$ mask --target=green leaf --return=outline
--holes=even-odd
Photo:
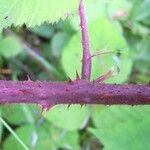
[[[33,149],[34,148],[34,144],[36,144],[33,142],[37,142],[38,134],[37,136],[36,128],[32,125],[27,125],[23,126],[17,129],[16,132],[16,133],[22,141],[26,144],[29,149]],[[13,135],[11,135],[5,140],[4,145],[4,150],[11,150],[13,146],[14,147],[15,147],[16,150],[22,150],[22,145],[20,145],[16,139],[15,139]]]
[[[1,24],[0,26],[1,28],[6,27],[12,25],[12,24],[16,26],[19,25],[23,25],[24,23],[28,26],[40,25],[42,23],[46,21],[47,22],[53,23],[57,21],[61,18],[61,19],[65,19],[68,14],[71,14],[78,10],[79,0],[70,0],[72,1],[64,0],[57,0],[57,2],[54,0],[42,0],[44,1],[38,0],[21,0],[23,1],[17,0],[1,0],[0,2],[0,6],[4,6],[2,7],[0,7],[0,20]]]
[[[60,148],[60,147],[66,149],[71,150],[75,150],[73,149],[78,150],[80,149],[79,142],[79,136],[77,131],[76,130],[74,131],[68,131],[64,129],[63,130],[55,128],[51,128],[52,130],[53,137],[52,137],[54,141],[56,146]]]
[[[88,110],[87,107],[80,108],[82,107],[78,105],[75,105],[69,107],[69,109],[67,105],[62,105],[60,106],[56,106],[53,108],[47,113],[46,114],[46,118],[54,125],[58,127],[70,130],[74,130],[82,128],[82,126],[86,120],[89,116]]]
[[[20,42],[13,36],[6,36],[6,37],[0,40],[0,55],[1,55],[7,58],[13,57],[19,54],[22,50],[22,48]]]
[[[133,71],[138,73],[134,74],[134,80],[135,82],[140,81],[147,82],[149,81],[150,65],[150,55],[149,51],[150,47],[150,40],[148,27],[143,29],[144,26],[142,26],[138,23],[135,23],[132,29],[132,30],[125,27],[124,28],[124,33],[125,37],[129,44],[132,50],[133,51],[131,51],[134,57],[134,62],[133,69],[136,71]],[[138,80],[137,78],[138,76]]]
[[[136,59],[140,60],[144,60],[145,61],[150,62],[150,58],[149,60],[150,56],[149,50],[150,46],[150,36],[146,36],[141,40],[140,44],[138,44],[137,48],[139,53],[137,54]]]
[[[148,0],[142,1],[144,0],[134,0],[133,5],[131,6],[133,6],[129,15],[129,18],[133,21],[138,22],[142,22],[144,24],[149,26],[150,24],[150,10],[149,12],[150,8],[150,1]]]
[[[25,123],[34,123],[35,121],[38,117],[38,107],[32,105],[18,104],[14,104],[10,106],[7,106],[9,105],[3,106],[2,111],[2,115],[8,122],[13,124],[18,125]]]
[[[50,123],[45,122],[45,123],[37,127],[36,127],[32,125],[25,125],[21,127],[16,130],[15,129],[16,133],[28,147],[30,149],[41,150],[56,149],[62,147],[68,149],[72,149],[77,148],[77,150],[79,149],[78,142],[78,133],[75,131],[69,132],[60,130],[56,128],[51,127],[49,124]],[[22,147],[18,142],[13,136],[14,135],[10,135],[4,142],[4,146],[3,144],[4,150],[12,150],[12,147],[15,147],[15,150],[22,150]],[[69,139],[73,138],[72,139],[72,140]]]
[[[45,38],[49,38],[53,35],[54,31],[54,29],[52,25],[45,23],[39,26],[36,26],[29,28],[29,30],[38,35]]]
[[[79,136],[77,132],[78,131],[70,131],[66,133],[64,137],[65,138],[60,139],[63,140],[60,142],[64,144],[63,145],[62,147],[66,148],[67,150],[67,148],[70,149],[80,150],[79,141]],[[61,145],[62,145],[61,143],[60,146]]]
[[[150,132],[150,117],[149,119],[150,107],[148,106],[133,106],[135,107],[129,106],[96,106],[98,107],[93,107],[92,112],[92,120],[97,129],[89,129],[102,143],[104,145],[104,149],[107,150],[121,150],[119,149],[126,150],[130,149],[135,150],[139,150],[143,149],[146,150],[150,149],[150,144],[149,146],[150,138],[149,136]]]
[[[123,15],[124,13],[125,16],[118,16],[120,18],[121,17],[125,17],[126,16],[126,13],[130,11],[132,5],[130,4],[132,3],[126,0],[115,0],[113,1],[108,1],[107,6],[106,8],[108,13],[109,13],[110,17],[117,17],[116,15],[122,14]],[[105,2],[105,0],[102,1]]]
[[[69,37],[66,33],[59,32],[55,34],[52,39],[51,44],[51,49],[54,56],[56,57],[60,56],[61,53]]]
[[[92,59],[92,79],[94,79],[100,76],[100,74],[104,73],[111,69],[113,67],[119,67],[120,69],[120,73],[114,77],[113,77],[107,81],[109,82],[113,82],[120,83],[126,81],[131,71],[132,66],[132,62],[130,57],[129,56],[129,50],[128,45],[127,45],[125,40],[121,34],[118,29],[121,26],[114,24],[115,23],[109,21],[105,15],[101,15],[93,21],[90,22],[89,27],[90,47],[91,53],[93,54],[97,52],[97,49],[101,54],[101,52],[105,52],[114,51],[113,55],[112,53],[105,55],[98,56]],[[61,61],[64,68],[68,76],[72,78],[75,78],[75,70],[77,70],[80,74],[82,63],[81,65],[82,54],[81,37],[79,32],[75,35],[74,35],[64,50]],[[117,55],[118,50],[120,53],[120,55]]]

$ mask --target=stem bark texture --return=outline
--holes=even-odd
[[[27,81],[0,81],[0,102],[1,104],[8,103],[32,103],[39,104],[43,106],[43,108],[48,108],[54,105],[59,104],[103,104],[107,105],[120,104],[135,105],[139,105],[150,104],[150,85],[145,85],[123,84],[124,85],[116,84],[101,84],[93,81],[91,82],[84,80],[80,80],[64,82],[49,82],[33,81],[29,80]]]

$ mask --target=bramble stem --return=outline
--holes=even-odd
[[[91,59],[89,59],[91,56],[89,48],[89,41],[88,32],[86,18],[85,13],[84,4],[83,0],[80,0],[79,10],[80,22],[82,34],[82,45],[83,51],[82,66],[82,79],[88,80],[90,79],[91,71]]]
[[[1,104],[6,103],[32,103],[39,104],[43,106],[43,108],[48,108],[54,105],[59,104],[103,104],[107,105],[120,104],[135,105],[139,105],[150,104],[150,85],[144,85],[122,84],[124,85],[116,84],[100,84],[96,82],[92,82],[84,80],[81,80],[69,82],[43,82],[39,81],[33,82],[35,81],[0,81],[0,102]]]
[[[87,27],[85,14],[83,0],[80,0],[79,12],[80,16],[81,23],[82,37],[83,57],[82,64],[82,79],[80,80],[77,75],[77,79],[74,81],[69,80],[65,82],[48,82],[34,81],[36,82],[30,80],[26,81],[6,81],[0,80],[0,104],[13,103],[32,103],[41,105],[43,108],[47,109],[54,105],[59,104],[82,104],[80,105],[87,104],[97,104],[112,105],[116,104],[121,105],[119,104],[134,105],[141,105],[150,104],[150,85],[119,84],[106,84],[100,83],[103,81],[102,78],[90,82],[91,66],[91,57],[89,49],[89,41]]]

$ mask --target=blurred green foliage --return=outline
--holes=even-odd
[[[17,104],[0,106],[1,111],[1,115],[13,129],[26,145],[33,150],[54,150],[58,149],[71,150],[98,150],[102,149],[111,150],[129,149],[134,150],[150,150],[150,140],[149,136],[150,132],[150,119],[149,117],[150,107],[148,106],[85,106],[81,107],[77,105],[72,105],[68,109],[66,105],[55,106],[47,112],[41,114],[41,108],[35,105]],[[113,68],[119,68],[121,72],[117,73],[114,69],[114,76],[106,80],[107,83],[148,83],[150,79],[150,4],[150,0],[100,0],[86,0],[86,9],[88,22],[90,41],[90,48],[93,55],[99,53],[101,54],[92,58],[92,80],[104,73]],[[0,34],[0,79],[22,80],[26,80],[28,74],[34,80],[61,80],[55,76],[51,77],[44,68],[31,57],[29,56],[18,37],[30,45],[36,53],[43,57],[43,59],[49,62],[59,73],[65,80],[68,76],[74,79],[76,71],[81,72],[81,61],[82,53],[81,36],[78,16],[74,15],[63,21],[53,24],[44,23],[40,26],[29,28],[25,26],[21,27],[11,27],[10,31],[18,36],[9,35],[6,30]],[[16,139],[6,129],[0,122],[0,138],[1,142],[0,149],[9,150],[13,147],[17,150],[23,149]],[[12,72],[7,73],[8,69]],[[107,52],[107,54],[100,53]]]

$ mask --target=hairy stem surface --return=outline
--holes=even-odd
[[[102,104],[109,105],[118,104],[137,105],[150,104],[150,85],[141,85],[125,84],[121,85],[117,84],[100,84],[96,82],[91,82],[84,80],[79,80],[70,82],[43,82],[39,81],[33,82],[35,81],[0,81],[0,102],[1,104],[6,103],[34,103],[42,105],[43,108],[48,108],[54,105],[59,104]]]

